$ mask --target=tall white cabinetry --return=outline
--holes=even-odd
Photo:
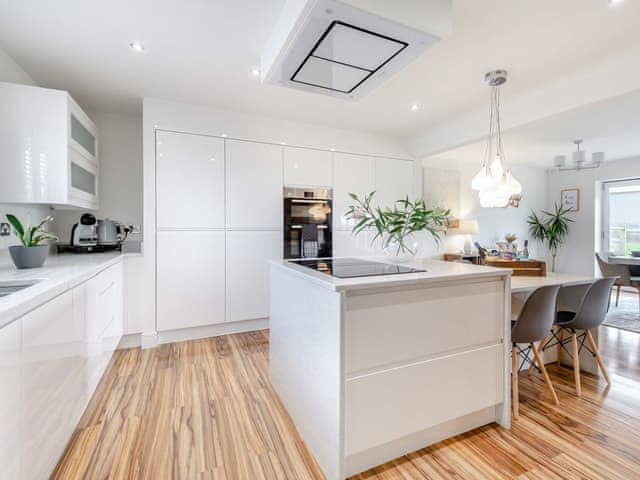
[[[99,204],[98,179],[99,170],[98,155],[98,138],[96,126],[67,92],[17,84],[0,82],[0,183],[0,203],[48,204],[63,207],[97,209]]]
[[[157,329],[163,331],[205,326],[219,323],[266,318],[268,314],[268,259],[282,257],[281,235],[283,164],[282,147],[278,145],[164,131],[157,131],[156,135],[157,277]]]

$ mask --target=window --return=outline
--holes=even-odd
[[[603,250],[611,255],[624,256],[630,255],[634,251],[640,251],[640,179],[623,181],[607,182],[604,185],[603,208]]]

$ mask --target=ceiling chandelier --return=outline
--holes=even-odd
[[[566,155],[558,155],[554,157],[554,166],[560,170],[577,170],[599,168],[604,161],[605,157],[604,152],[596,152],[592,153],[590,162],[586,160],[586,152],[580,148],[584,140],[577,139],[572,142],[576,145],[576,150],[572,155],[572,166],[567,165],[567,159]]]
[[[482,167],[472,180],[472,188],[478,191],[481,206],[488,208],[502,208],[510,206],[518,207],[521,198],[522,186],[505,166],[505,157],[502,143],[500,117],[500,86],[506,82],[508,73],[504,70],[497,70],[486,73],[485,82],[491,89],[490,112],[490,121],[489,130]]]

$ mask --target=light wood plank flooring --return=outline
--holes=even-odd
[[[59,479],[210,479],[237,480],[272,479],[319,479],[323,478],[268,381],[268,332],[255,332],[201,340],[176,343],[149,350],[131,349],[117,352],[52,478]],[[606,392],[604,382],[592,376],[583,376],[583,399],[575,396],[571,369],[550,366],[549,371],[561,403],[558,408],[552,404],[539,374],[520,374],[521,417],[510,431],[491,425],[418,451],[355,477],[359,480],[458,479],[640,479],[640,335],[603,328],[600,345],[613,377],[613,387]]]

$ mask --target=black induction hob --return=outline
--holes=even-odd
[[[406,266],[390,264],[381,262],[364,260],[353,258],[339,258],[333,259],[322,259],[296,260],[291,262],[338,278],[347,278],[388,275],[409,273],[424,272],[425,270],[418,269]]]

